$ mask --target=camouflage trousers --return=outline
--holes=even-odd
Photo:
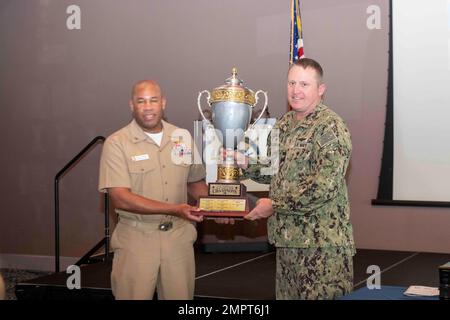
[[[276,253],[276,300],[298,299],[305,300],[330,299],[335,299],[352,291],[353,287],[353,260],[354,250],[349,248],[337,247],[330,247],[326,248],[277,248]]]

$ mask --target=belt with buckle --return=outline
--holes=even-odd
[[[169,221],[170,222],[164,222],[160,224],[159,223],[158,229],[161,231],[166,231],[170,230],[173,226],[173,222]]]
[[[124,218],[120,218],[120,222],[121,222],[134,227],[142,227],[144,231],[145,230],[151,230],[149,229],[152,225],[152,223],[148,223]],[[159,231],[167,231],[173,228],[173,222],[171,221],[165,221],[156,226]]]

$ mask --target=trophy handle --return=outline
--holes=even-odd
[[[255,95],[255,101],[256,99],[255,105],[257,104],[259,99],[258,98],[258,94],[261,93],[264,95],[265,99],[265,103],[263,108],[260,114],[254,122],[250,127],[248,130],[251,130],[260,119],[264,113],[267,107],[268,101],[267,92],[260,90],[258,90]]]
[[[202,117],[207,123],[211,125],[210,121],[204,116],[201,106],[201,98],[203,94],[203,93],[207,93],[207,100],[209,108],[210,106],[210,92],[208,90],[204,90],[200,92],[199,93],[197,101],[198,109]]]

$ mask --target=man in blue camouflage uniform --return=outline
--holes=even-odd
[[[247,164],[248,160],[240,164],[245,171],[243,177],[270,184],[269,198],[263,198],[258,201],[256,207],[244,218],[254,220],[268,217],[268,239],[276,248],[276,299],[333,299],[351,292],[353,285],[353,258],[355,251],[345,176],[352,149],[350,134],[343,120],[334,112],[322,103],[322,97],[326,89],[322,81],[323,72],[321,66],[314,60],[305,58],[297,61],[289,68],[287,90],[288,100],[292,109],[279,120],[274,127],[279,133],[278,171],[273,176],[261,174],[262,164]]]

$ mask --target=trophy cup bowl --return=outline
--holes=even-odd
[[[261,118],[266,109],[268,100],[266,92],[259,90],[255,93],[251,90],[243,86],[243,81],[237,78],[237,69],[233,67],[232,76],[225,81],[225,85],[215,88],[211,93],[207,90],[201,91],[198,96],[198,109],[204,120],[213,128],[226,151],[227,155],[224,163],[218,164],[217,173],[217,182],[208,184],[208,197],[200,197],[199,202],[199,207],[202,211],[203,215],[220,216],[231,217],[229,216],[241,217],[247,214],[249,210],[248,202],[245,195],[245,186],[239,182],[240,170],[234,159],[234,152],[237,148],[239,143],[243,141],[246,131],[252,128],[257,121]],[[265,98],[265,104],[260,114],[251,126],[250,124],[252,115],[253,107],[258,103],[258,96],[261,92]],[[207,95],[207,101],[212,114],[211,123],[204,115],[201,106],[201,97],[205,92]]]

